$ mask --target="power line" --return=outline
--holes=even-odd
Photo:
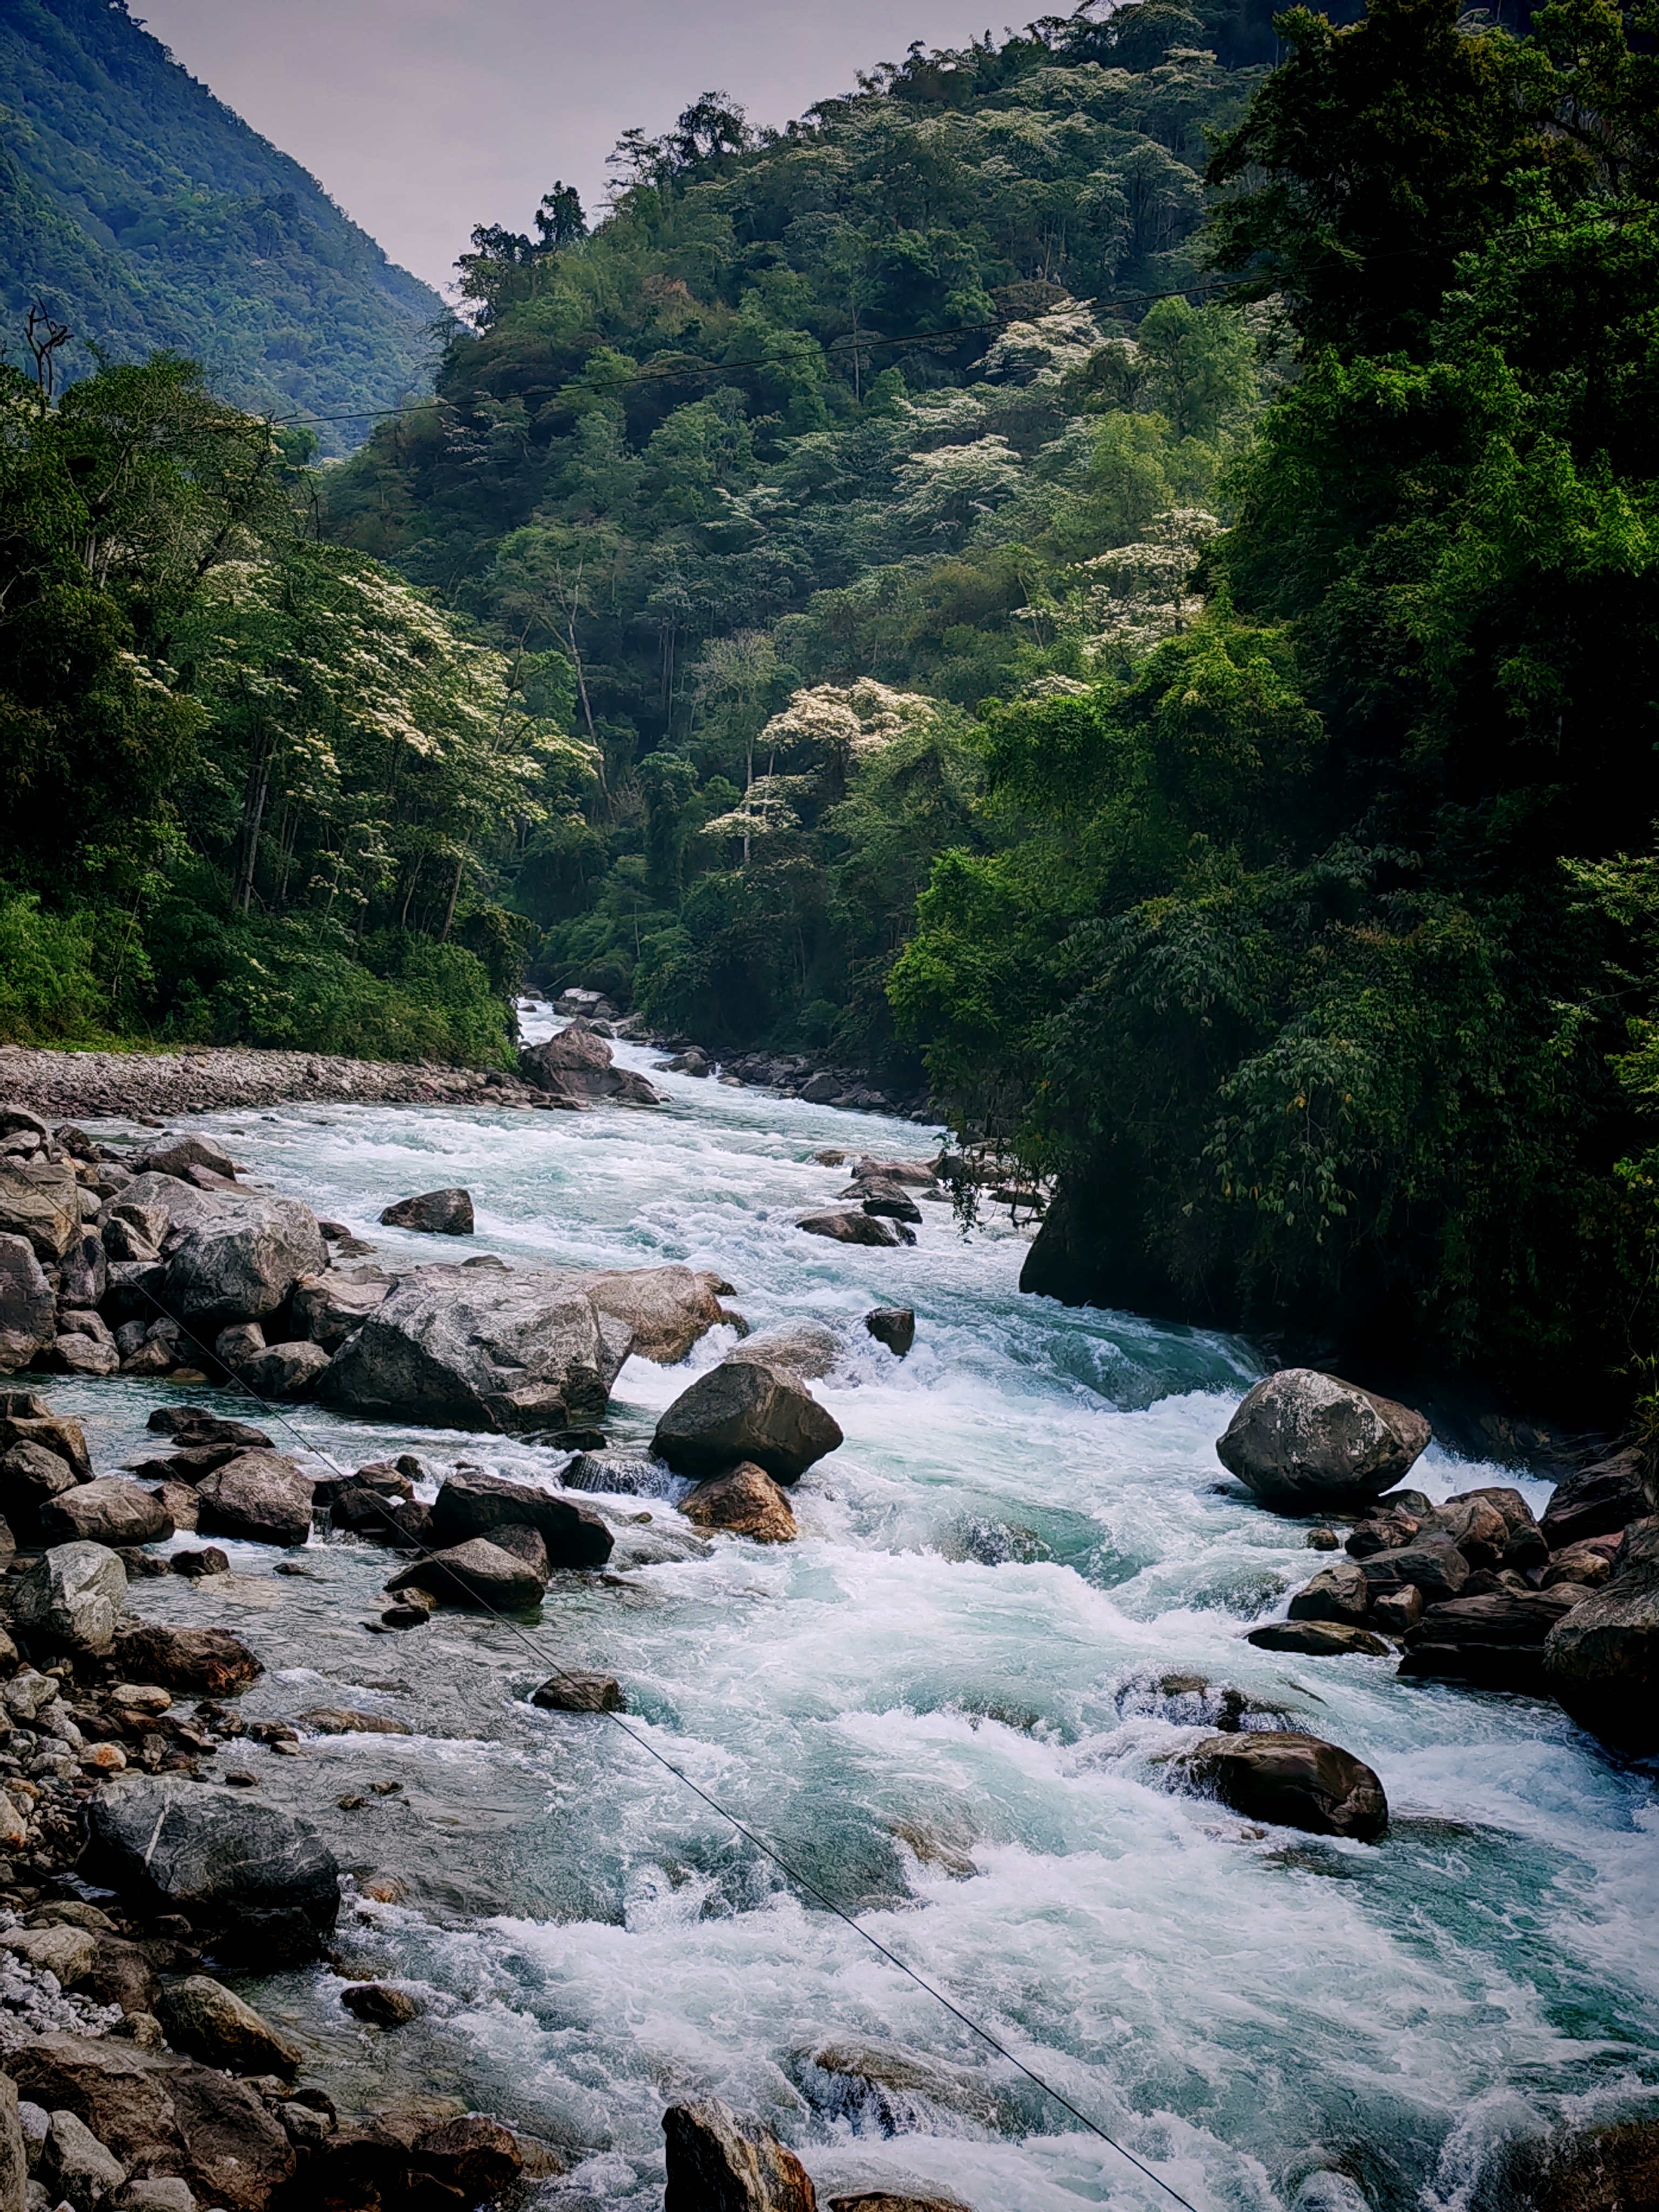
[[[1051,2100],[1164,2192],[1184,2212],[1197,2209],[1166,2180],[1036,2072],[981,2024],[847,1912],[776,1848],[724,1806],[663,1752],[631,1728],[621,1715],[608,1711],[603,1715],[630,1743],[666,1771],[793,1883],[1032,2083]],[[268,1416],[272,1417],[299,1440],[302,1449],[321,1459],[343,1483],[350,1480],[330,1451],[311,1442],[278,1403],[265,1398],[236,1370],[224,1367],[232,1382]],[[474,1598],[481,1609],[523,1644],[538,1664],[568,1682],[575,1677],[538,1647],[529,1632],[484,1599]],[[398,1547],[432,1561],[438,1554],[404,1529],[378,1494],[370,1493],[398,1539]],[[147,1287],[135,1284],[143,1297],[203,1352],[214,1367],[224,1365],[186,1323],[177,1322]]]

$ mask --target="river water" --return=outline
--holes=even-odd
[[[318,1823],[356,1877],[398,1876],[400,1903],[351,1902],[340,1923],[344,1977],[398,1979],[426,2010],[391,2036],[341,2010],[342,1977],[319,1967],[238,1984],[299,2039],[344,2107],[445,2097],[497,2113],[560,2147],[571,2172],[534,2194],[549,2212],[655,2212],[662,2193],[660,2112],[673,2098],[711,2093],[768,2118],[830,2194],[882,2186],[953,2196],[980,2212],[1168,2206],[1170,2199],[777,1871],[607,1719],[539,1711],[526,1698],[554,1662],[619,1676],[636,1731],[1194,2205],[1339,2212],[1480,2204],[1507,2139],[1638,2106],[1659,2086],[1659,1950],[1653,1793],[1544,1704],[1397,1680],[1391,1660],[1286,1658],[1241,1641],[1315,1566],[1304,1528],[1256,1510],[1215,1460],[1212,1443],[1257,1369],[1241,1343],[1019,1295],[1024,1236],[993,1223],[964,1237],[945,1206],[927,1205],[914,1250],[848,1249],[799,1235],[793,1218],[842,1187],[815,1150],[921,1157],[940,1133],[668,1074],[663,1112],[306,1107],[199,1117],[265,1183],[351,1225],[394,1265],[461,1252],[376,1225],[391,1198],[458,1182],[475,1194],[477,1249],[522,1261],[716,1268],[753,1327],[805,1316],[846,1325],[849,1367],[815,1386],[847,1439],[793,1494],[802,1540],[772,1549],[732,1540],[605,1577],[556,1578],[528,1645],[507,1624],[446,1612],[422,1632],[374,1634],[387,1553],[352,1538],[315,1539],[287,1578],[264,1547],[233,1544],[229,1577],[134,1583],[138,1611],[236,1627],[268,1665],[242,1710],[284,1718],[324,1703],[380,1711],[414,1733],[312,1740],[297,1760],[240,1746],[218,1759]],[[1256,1724],[1305,1726],[1347,1747],[1382,1774],[1394,1820],[1377,1847],[1263,1831],[1170,1786],[1169,1756],[1212,1724],[1225,1690]],[[353,1422],[301,1407],[293,1427],[347,1468],[395,1449],[551,1482],[564,1455],[522,1443]],[[185,1394],[245,1413],[228,1395],[120,1381],[54,1385],[53,1400],[86,1419],[100,1470],[137,1456],[150,1408]],[[660,1409],[732,1342],[718,1331],[678,1370],[629,1362],[607,1425],[613,1441],[645,1440]],[[691,1548],[670,1500],[601,1499],[623,1534],[617,1559]],[[1430,1450],[1411,1480],[1435,1497],[1513,1475]],[[914,1305],[917,1346],[902,1364],[861,1330],[872,1304]],[[884,2091],[814,2063],[824,2048],[878,2050]]]

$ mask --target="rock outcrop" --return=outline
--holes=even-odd
[[[815,1462],[841,1445],[843,1434],[833,1419],[787,1370],[746,1363],[726,1363],[699,1377],[660,1416],[653,1439],[653,1450],[679,1474],[702,1479],[722,1474],[743,1461],[752,1461],[778,1482],[794,1482]]]
[[[376,1266],[366,1264],[348,1267],[333,1267],[322,1274],[303,1278],[295,1285],[291,1308],[295,1331],[331,1354],[374,1312],[393,1288],[393,1276]]]
[[[614,1056],[609,1042],[579,1020],[544,1042],[520,1052],[520,1073],[524,1079],[566,1106],[580,1107],[599,1102],[645,1105],[659,1105],[661,1097],[643,1076],[613,1065]]]
[[[1340,1747],[1298,1731],[1251,1731],[1207,1737],[1186,1755],[1185,1765],[1193,1781],[1244,1817],[1318,1833],[1372,1841],[1387,1828],[1388,1806],[1381,1781],[1371,1769]]]
[[[1659,1517],[1648,1517],[1626,1528],[1623,1546],[1608,1583],[1571,1607],[1551,1629],[1543,1648],[1544,1684],[1576,1722],[1616,1748],[1638,1757],[1659,1750]]]
[[[1367,1502],[1401,1480],[1431,1438],[1428,1421],[1409,1408],[1315,1370],[1289,1368],[1268,1377],[1247,1394],[1215,1449],[1224,1467],[1274,1511],[1301,1514]]]
[[[724,2102],[710,2099],[676,2104],[666,2110],[662,2124],[666,2141],[666,2185],[663,2212],[816,2212],[816,2196],[810,2179],[798,2160],[757,2120],[741,2118]]]
[[[1621,1531],[1632,1522],[1650,1515],[1659,1505],[1659,1497],[1650,1501],[1638,1451],[1628,1449],[1599,1462],[1558,1485],[1548,1503],[1540,1526],[1552,1553],[1586,1539]]]

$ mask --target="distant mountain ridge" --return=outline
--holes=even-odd
[[[222,396],[255,411],[338,416],[391,407],[428,381],[432,324],[445,313],[439,295],[386,256],[298,163],[269,143],[185,70],[119,0],[0,0],[0,337],[15,359],[22,319],[34,300],[117,361],[167,348],[200,359]],[[324,453],[348,452],[365,434],[366,419],[317,425]],[[89,372],[91,355],[78,348],[69,374]]]

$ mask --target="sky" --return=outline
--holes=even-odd
[[[606,186],[605,157],[624,130],[638,125],[654,136],[703,90],[729,90],[758,124],[781,124],[817,100],[853,88],[856,70],[900,57],[911,40],[951,46],[1004,25],[1001,9],[988,18],[983,0],[132,0],[132,11],[186,68],[276,145],[301,161],[395,260],[443,289],[476,222],[529,231],[533,210],[556,178],[576,186],[592,216]]]

